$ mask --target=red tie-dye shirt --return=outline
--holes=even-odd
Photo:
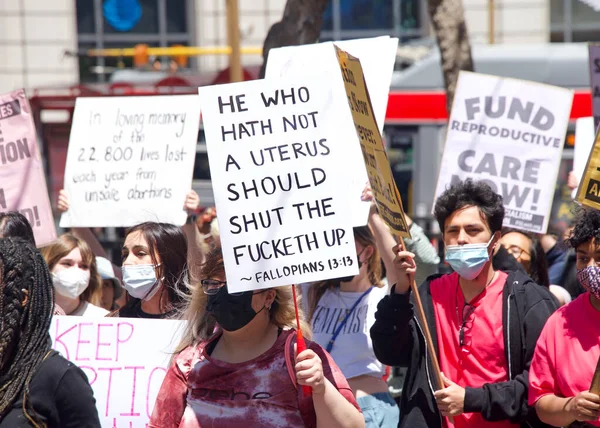
[[[299,410],[297,389],[290,377],[285,358],[285,346],[287,337],[295,330],[284,330],[270,349],[255,359],[240,364],[232,364],[212,359],[205,351],[207,345],[219,338],[220,332],[206,343],[186,349],[176,356],[162,384],[150,422],[149,428],[250,427],[300,427],[305,424]],[[307,346],[321,358],[325,375],[347,400],[360,410],[354,398],[352,391],[340,370],[327,353],[317,344],[307,341]]]

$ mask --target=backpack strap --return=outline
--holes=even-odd
[[[296,341],[296,333],[295,331],[287,337],[285,344],[285,349],[284,351],[287,370],[291,380],[297,391],[298,401],[298,405],[305,427],[310,428],[314,428],[317,426],[316,421],[316,415],[313,402],[312,397],[305,397],[300,386],[297,382],[295,371],[295,356],[294,345]]]

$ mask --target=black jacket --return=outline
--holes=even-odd
[[[509,371],[509,382],[486,384],[480,388],[466,388],[464,408],[465,413],[480,412],[484,419],[490,421],[509,420],[514,423],[520,423],[522,427],[545,427],[527,404],[528,384],[528,373],[537,340],[546,321],[558,307],[547,288],[534,284],[529,277],[520,272],[510,272],[504,287],[503,322],[504,344]],[[409,294],[401,295],[392,293],[380,301],[375,316],[376,320],[370,331],[375,355],[384,364],[392,366],[403,366],[408,368],[401,399],[399,428],[429,428],[442,427],[442,419],[433,395],[434,390],[440,389],[431,369],[430,350],[426,348],[422,326],[415,316]],[[434,310],[430,290],[430,281],[441,276],[435,275],[429,278],[418,288],[436,354],[439,358]]]

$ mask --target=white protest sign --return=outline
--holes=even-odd
[[[186,215],[184,208],[185,197],[191,188],[200,116],[198,98],[194,95],[172,96],[78,98],[76,102],[66,164],[64,187],[70,198],[70,209],[61,216],[60,227],[127,227],[147,221],[157,221],[181,225],[185,223]]]
[[[321,79],[271,79],[199,88],[206,141],[229,292],[239,292],[354,275],[358,272],[349,203],[340,190],[347,186],[347,176],[354,172],[349,167],[346,175],[335,165],[342,162],[348,144],[335,133],[333,115],[351,115],[346,102],[342,110],[334,109],[330,79],[322,75]]]
[[[531,82],[462,71],[460,74],[447,133],[446,143],[436,190],[436,198],[452,184],[470,178],[487,182],[503,199],[506,210],[503,226],[539,233],[546,233],[574,91]]]
[[[153,409],[157,395],[168,368],[175,349],[179,342],[185,326],[184,321],[170,320],[115,318],[94,318],[67,316],[55,316],[52,320],[50,331],[53,343],[53,348],[84,371],[93,389],[101,425],[105,427],[118,428],[146,428]]]
[[[315,75],[325,73],[330,76],[330,84],[333,90],[333,108],[340,111],[346,108],[346,94],[333,42],[285,47],[270,50],[266,70],[266,78],[285,77],[303,78],[311,74]],[[376,120],[381,132],[383,131],[391,81],[395,63],[398,39],[385,36],[375,38],[351,40],[335,42],[339,48],[360,59]],[[353,226],[361,226],[366,224],[368,220],[369,203],[361,201],[361,195],[368,178],[358,139],[352,120],[344,115],[333,118],[337,124],[339,137],[346,142],[345,160],[337,166],[352,171],[351,182],[344,188],[351,202],[352,222]]]
[[[585,168],[595,139],[594,117],[584,117],[576,120],[574,153],[573,164],[573,172],[580,183],[585,172]],[[579,188],[575,188],[572,193],[572,198],[575,199]]]
[[[594,130],[596,130],[600,124],[600,44],[589,43],[589,57],[590,77],[592,101],[592,113],[594,117]]]

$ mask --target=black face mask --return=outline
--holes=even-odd
[[[351,275],[353,276],[342,277],[335,279],[335,281],[344,282],[350,282],[358,275]],[[366,248],[366,246],[357,256],[358,266],[359,271],[362,265],[362,262],[360,261],[360,257]]]
[[[251,305],[253,294],[259,294],[252,291],[240,293],[233,295],[227,292],[226,286],[224,286],[214,295],[209,295],[206,310],[212,315],[223,330],[231,332],[238,330],[250,323],[259,312],[255,312]]]

